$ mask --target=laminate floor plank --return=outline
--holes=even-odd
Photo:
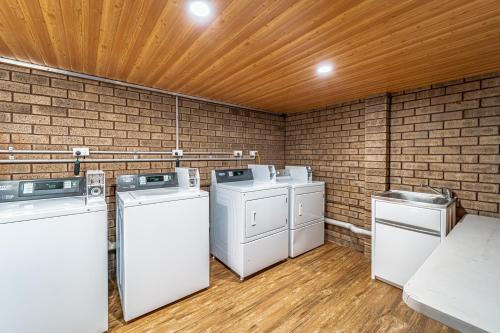
[[[123,322],[119,296],[116,286],[112,283],[110,292],[109,303],[110,332],[116,333],[171,332],[384,332],[435,332],[446,333],[455,331],[412,310],[403,303],[400,290],[384,283],[370,279],[370,263],[360,252],[344,247],[328,243],[321,247],[298,257],[276,265],[241,282],[238,277],[217,260],[211,262],[211,286],[207,289],[162,308],[128,323]]]

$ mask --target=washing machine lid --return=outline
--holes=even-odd
[[[189,199],[203,197],[208,197],[208,192],[201,190],[180,188],[174,187],[176,188],[163,188],[140,190],[124,192],[117,192],[117,196],[122,200],[125,207],[165,202],[172,201]]]
[[[105,201],[94,199],[90,204],[86,205],[85,197],[81,196],[77,196],[73,197],[68,197],[32,200],[19,201],[0,203],[0,224],[12,223],[30,220],[80,214],[98,211],[105,211],[107,208]]]
[[[255,181],[238,181],[240,182],[224,183],[220,183],[215,185],[219,188],[223,188],[235,191],[244,192],[248,192],[264,190],[271,189],[279,188],[283,188],[289,186],[285,183],[275,183]]]
[[[325,182],[321,181],[315,181],[309,182],[301,180],[297,180],[289,177],[278,177],[277,180],[278,183],[285,184],[292,188],[316,187],[323,187],[325,186]]]

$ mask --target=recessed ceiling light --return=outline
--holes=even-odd
[[[316,70],[318,74],[323,75],[327,74],[332,72],[334,68],[333,64],[329,63],[322,63],[318,65]]]
[[[192,14],[198,17],[203,18],[209,17],[211,13],[211,9],[209,4],[205,1],[191,1],[189,4],[189,9]]]

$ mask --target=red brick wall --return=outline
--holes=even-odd
[[[40,149],[67,150],[78,145],[103,150],[170,150],[175,148],[175,98],[166,94],[153,93],[147,90],[136,89],[42,71],[0,64],[0,148],[5,149],[11,146],[17,149]],[[202,103],[195,100],[180,99],[180,147],[186,151],[230,151],[241,148],[247,155],[249,150],[258,150],[263,163],[271,163],[280,166],[284,165],[285,120],[283,116],[233,108],[211,103]],[[175,165],[171,162],[118,163],[82,164],[82,171],[89,169],[103,169],[106,173],[110,239],[114,241],[114,178],[121,174],[172,171]],[[0,179],[52,178],[72,176],[72,165],[61,164],[0,165]],[[210,169],[242,165],[246,166],[246,162],[212,162],[191,162],[192,166],[201,168],[202,186],[209,186]],[[49,156],[21,156],[16,158],[41,158]],[[109,158],[109,154],[92,157]],[[113,261],[109,267],[113,270]],[[62,155],[54,155],[56,159]],[[124,155],[115,157],[131,157]]]
[[[426,184],[437,187],[450,187],[459,199],[459,217],[466,213],[500,217],[500,153],[500,73],[494,73],[369,98],[309,112],[288,115],[286,125],[286,164],[311,164],[317,178],[327,181],[327,216],[370,229],[370,193],[390,188],[395,189],[422,191],[417,185]],[[327,226],[327,238],[337,243],[351,246],[364,252],[367,256],[370,251],[370,239],[339,228]],[[349,113],[354,104],[361,118]],[[358,193],[367,195],[364,199]],[[357,129],[365,129],[363,133]]]

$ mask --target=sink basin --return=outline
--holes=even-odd
[[[452,198],[447,198],[437,195],[415,192],[399,191],[395,191],[391,190],[379,194],[375,194],[372,196],[379,199],[383,199],[391,201],[408,202],[413,202],[422,205],[445,207],[452,203],[456,199]]]

